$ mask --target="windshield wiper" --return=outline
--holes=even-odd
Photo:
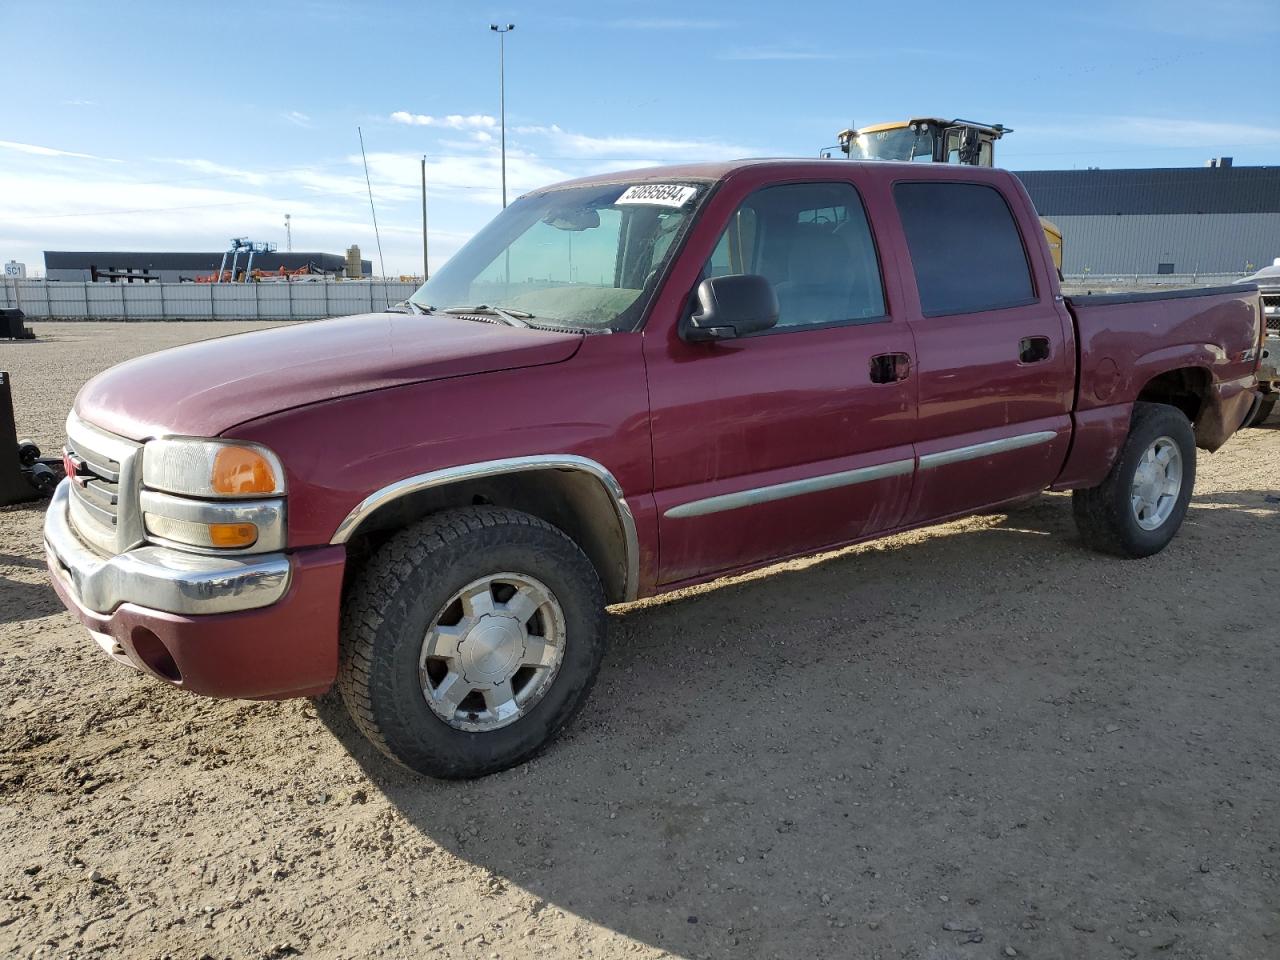
[[[527,328],[531,325],[525,321],[536,318],[534,314],[525,311],[503,308],[482,304],[474,306],[457,306],[444,309],[438,312],[450,315],[459,316],[473,315],[484,316],[492,316],[501,320],[509,326]]]
[[[384,312],[389,312],[413,314],[429,314],[433,312],[433,308],[428,307],[418,303],[410,299],[407,299],[388,306]]]

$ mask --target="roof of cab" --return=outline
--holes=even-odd
[[[850,162],[805,158],[748,158],[729,161],[690,163],[655,166],[596,174],[557,183],[530,192],[535,193],[542,189],[587,185],[596,183],[641,182],[676,180],[696,180],[716,182],[736,171],[750,167],[791,167],[802,165],[826,166],[833,162]]]
[[[947,178],[949,171],[965,178],[983,177],[998,169],[946,164],[928,164],[881,160],[861,160],[813,158],[747,158],[729,161],[665,165],[597,174],[543,186],[527,192],[531,195],[548,190],[596,184],[628,183],[681,180],[694,180],[706,182],[718,182],[741,170],[773,168],[790,172],[800,169],[831,170],[833,164],[840,168],[852,165],[878,168],[889,167],[908,167],[929,177]]]

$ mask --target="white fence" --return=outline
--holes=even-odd
[[[417,283],[396,281],[305,281],[223,284],[165,283],[97,283],[81,281],[9,280],[0,281],[0,307],[20,307],[30,319],[105,320],[290,320],[315,319],[379,311],[408,298],[417,289]],[[1068,275],[1063,282],[1064,292],[1073,293],[1213,286],[1235,282],[1242,274],[1200,275]]]
[[[1247,275],[1242,272],[1223,274],[1068,274],[1063,278],[1062,285],[1065,293],[1077,293],[1089,290],[1096,292],[1149,291],[1229,285]]]
[[[0,307],[18,307],[31,319],[96,320],[265,320],[316,319],[380,311],[409,297],[417,287],[416,283],[395,281],[305,281],[223,284],[167,283],[106,283],[34,280],[0,281]]]

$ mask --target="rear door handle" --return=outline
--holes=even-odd
[[[884,384],[902,381],[909,377],[911,364],[909,355],[902,353],[891,353],[874,356],[870,359],[870,378],[873,383]]]
[[[1036,363],[1049,359],[1051,352],[1049,337],[1036,337],[1021,338],[1019,345],[1019,359],[1021,363]]]

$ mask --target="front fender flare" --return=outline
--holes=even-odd
[[[623,494],[622,488],[612,473],[600,463],[589,458],[570,454],[550,454],[507,458],[454,466],[404,478],[387,485],[368,495],[348,513],[338,526],[330,540],[331,544],[346,544],[363,522],[379,509],[401,498],[426,490],[462,482],[533,471],[566,470],[588,474],[600,484],[611,501],[623,535],[625,556],[624,599],[629,601],[637,598],[639,590],[639,543],[634,515]]]

